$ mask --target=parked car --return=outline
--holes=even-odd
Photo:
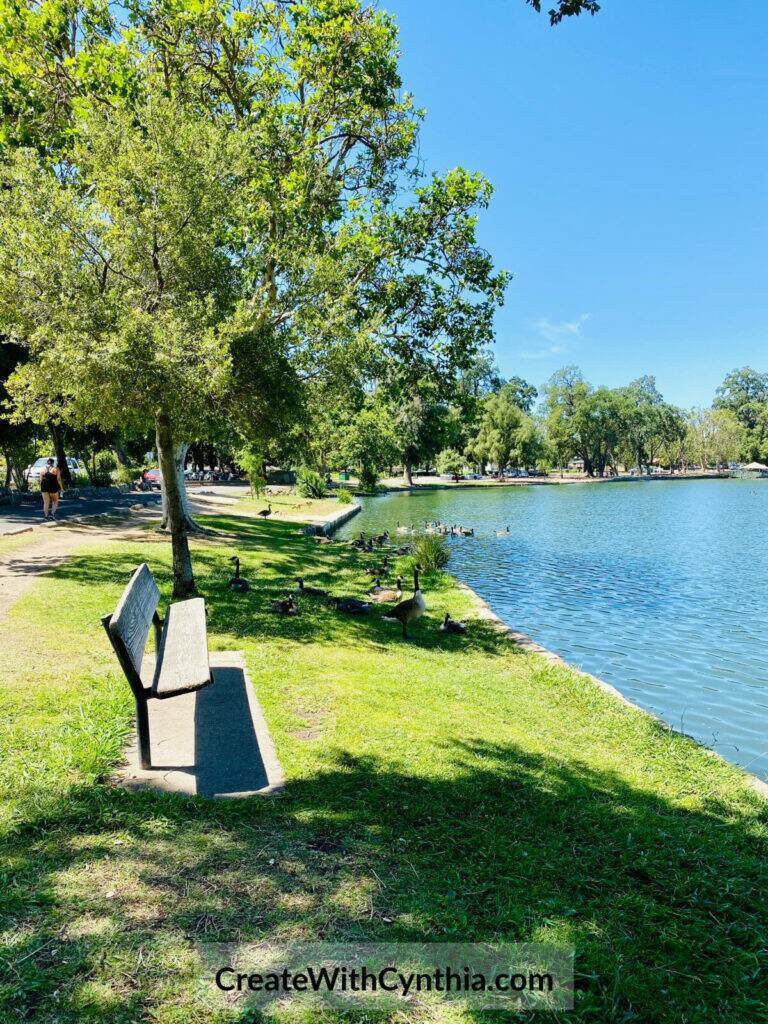
[[[141,476],[140,481],[140,485],[143,489],[150,490],[154,489],[161,490],[161,473],[159,468],[152,468],[144,471]]]
[[[49,457],[40,457],[32,464],[26,468],[25,475],[29,481],[39,481],[46,467]],[[76,458],[68,457],[67,460],[70,472],[73,476],[76,474],[85,472],[84,467],[80,464]]]

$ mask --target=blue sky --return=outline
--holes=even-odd
[[[613,386],[652,372],[666,398],[681,405],[708,404],[725,373],[739,365],[768,370],[768,8],[766,0],[606,0],[598,17],[573,19],[554,29],[520,0],[381,0],[400,24],[403,83],[428,112],[420,144],[426,169],[443,171],[458,164],[487,174],[496,189],[491,209],[481,218],[480,237],[499,263],[515,275],[497,322],[497,358],[505,375],[519,374],[539,385],[562,364],[577,363],[592,382]]]

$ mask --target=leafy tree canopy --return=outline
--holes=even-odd
[[[568,17],[577,16],[584,12],[594,15],[600,10],[600,4],[594,0],[558,0],[556,6],[547,12],[550,19],[550,24],[554,26],[558,24]],[[537,12],[541,12],[541,0],[526,0]]]

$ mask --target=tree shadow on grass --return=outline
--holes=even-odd
[[[120,1024],[137,1019],[172,1020],[171,1007],[180,1007],[188,1021],[213,1019],[199,1008],[193,982],[196,942],[242,942],[291,937],[340,941],[558,941],[576,945],[578,1009],[538,1019],[585,1022],[763,1022],[767,1004],[764,976],[768,897],[765,885],[768,811],[742,796],[738,809],[713,800],[695,813],[631,785],[616,774],[503,745],[466,739],[447,748],[438,773],[414,775],[399,761],[334,751],[318,773],[289,781],[280,799],[223,802],[118,791],[103,785],[83,786],[28,812],[7,835],[2,911],[10,939],[0,1004],[9,1019]],[[476,1021],[504,1019],[475,1012]]]
[[[295,591],[297,576],[303,576],[307,585],[321,586],[332,594],[363,598],[373,581],[364,569],[381,564],[384,551],[365,556],[341,541],[328,547],[318,546],[311,537],[298,536],[295,524],[215,517],[216,526],[233,528],[231,545],[222,546],[220,537],[195,542],[193,556],[198,592],[207,600],[209,633],[226,637],[229,643],[240,641],[255,642],[276,636],[287,643],[319,643],[341,647],[360,644],[375,649],[406,645],[428,650],[505,655],[520,652],[491,622],[472,619],[464,636],[444,634],[438,628],[445,611],[467,598],[458,597],[453,582],[441,574],[426,574],[422,580],[429,611],[426,616],[409,627],[410,640],[403,640],[398,624],[382,622],[388,606],[375,604],[367,616],[351,616],[336,612],[322,598],[298,597],[300,613],[297,617],[277,616],[272,611],[272,601]],[[118,548],[74,556],[50,570],[53,576],[90,587],[97,585],[124,586],[139,561],[147,561],[160,587],[164,603],[170,600],[172,583],[166,546],[136,543],[132,549]],[[247,594],[234,593],[226,587],[234,569],[228,559],[235,553],[241,558],[241,571],[252,587]],[[400,559],[389,575],[391,582],[399,572],[404,578],[404,594],[409,595],[410,560]]]

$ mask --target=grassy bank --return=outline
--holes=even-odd
[[[2,978],[0,1018],[5,1021],[187,1024],[237,1019],[236,1013],[211,1015],[196,991],[196,941],[256,941],[270,936],[350,940],[415,941],[527,940],[574,944],[577,949],[577,1009],[562,1021],[684,1024],[764,1022],[768,1000],[766,974],[768,813],[735,770],[604,694],[584,677],[515,650],[486,624],[474,622],[465,638],[445,637],[436,628],[444,610],[466,615],[470,600],[446,578],[424,581],[430,612],[414,629],[410,644],[377,617],[347,620],[306,599],[297,619],[276,619],[267,609],[298,573],[343,593],[360,593],[367,558],[339,544],[319,548],[288,524],[229,516],[207,518],[220,537],[195,542],[199,589],[208,598],[211,648],[243,650],[288,782],[280,798],[227,802],[122,792],[105,782],[132,723],[129,690],[116,671],[98,616],[113,607],[132,567],[145,559],[169,594],[168,547],[154,538],[93,546],[39,581],[0,626],[1,775],[0,892]],[[224,590],[232,552],[240,553],[252,593],[237,596]],[[453,1011],[439,1020],[486,1020],[481,1013],[460,1018]]]

